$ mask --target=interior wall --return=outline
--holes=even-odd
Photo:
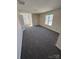
[[[23,32],[22,25],[19,18],[19,11],[17,14],[17,59],[20,59],[21,53],[22,41]]]
[[[50,29],[59,33],[61,33],[61,10],[59,9],[55,9],[57,10],[47,12],[45,13],[40,14],[40,25],[44,26],[45,27]],[[54,14],[53,21],[53,22],[52,26],[45,25],[45,16],[49,14]]]
[[[25,28],[24,23],[23,16],[19,14],[18,16],[19,18],[19,22],[23,31]]]
[[[61,48],[61,9],[59,7],[58,9],[51,11],[40,14],[40,25],[45,27],[51,30],[58,32],[60,34],[56,45],[60,50]],[[49,14],[54,14],[52,26],[45,25],[45,16]]]
[[[38,14],[32,14],[32,24],[35,25],[39,25],[40,19],[40,15]]]
[[[60,50],[61,48],[61,33],[58,38],[58,40],[56,45]]]

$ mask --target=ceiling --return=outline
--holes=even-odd
[[[61,6],[61,0],[18,0],[17,3],[17,5],[18,11],[23,12],[37,13],[40,13],[48,11],[53,10],[57,8],[60,8]]]

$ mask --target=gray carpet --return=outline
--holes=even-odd
[[[25,31],[24,29],[23,36],[22,46],[21,59],[54,59],[59,58],[60,59],[60,54],[61,52],[60,51],[55,45],[59,34],[58,33],[47,29],[41,26],[37,26],[33,27],[27,27]]]

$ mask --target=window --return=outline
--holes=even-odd
[[[27,25],[32,26],[32,14],[30,13],[20,13],[23,17],[24,25]]]
[[[49,14],[51,15],[46,15],[45,18],[45,24],[51,26],[53,21],[53,14]]]

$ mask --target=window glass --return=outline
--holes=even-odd
[[[51,15],[46,15],[45,18],[45,24],[51,26],[53,21],[53,14],[49,14]]]

